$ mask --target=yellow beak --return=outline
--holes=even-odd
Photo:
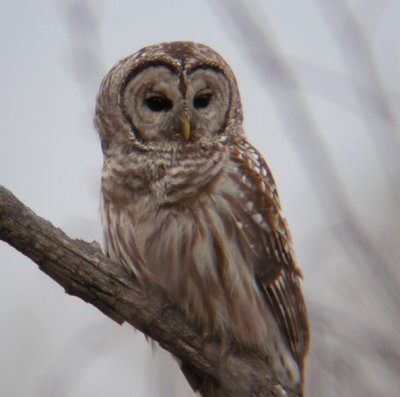
[[[190,137],[190,123],[188,119],[188,118],[185,117],[182,124],[183,131],[183,135],[184,135],[186,141],[188,141]]]

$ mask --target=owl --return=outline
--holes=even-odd
[[[191,42],[170,42],[148,46],[118,62],[104,78],[98,95],[95,121],[100,135],[104,159],[101,193],[101,210],[105,252],[111,259],[124,265],[138,281],[150,285],[158,285],[168,299],[176,303],[191,322],[207,335],[221,341],[224,345],[257,350],[270,364],[282,387],[302,392],[304,361],[309,342],[309,331],[306,310],[300,286],[301,274],[294,255],[291,235],[284,217],[273,178],[263,156],[247,141],[242,125],[242,108],[237,82],[231,69],[221,56],[207,46]],[[205,396],[212,395],[208,384],[191,382]]]

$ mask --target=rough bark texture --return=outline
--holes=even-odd
[[[123,267],[104,256],[98,244],[70,239],[64,232],[38,216],[20,202],[6,189],[0,186],[0,239],[6,242],[38,264],[39,268],[63,287],[68,294],[76,296],[95,306],[111,319],[121,324],[126,321],[149,337],[155,340],[164,348],[187,363],[205,378],[215,383],[221,396],[230,397],[261,397],[278,396],[297,397],[299,393],[288,391],[284,392],[272,375],[269,365],[257,356],[257,352],[238,351],[223,354],[216,341],[205,341],[195,327],[187,323],[180,312],[172,303],[168,306],[162,305],[159,292],[155,286],[151,291],[141,287]]]

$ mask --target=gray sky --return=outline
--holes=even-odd
[[[223,55],[235,71],[241,90],[247,132],[250,139],[264,154],[275,176],[283,205],[293,232],[297,253],[305,275],[304,289],[308,300],[326,306],[354,319],[349,330],[364,322],[377,300],[353,295],[352,283],[343,283],[343,272],[350,272],[349,280],[357,276],[358,269],[349,268],[349,259],[329,233],[344,220],[327,213],[302,161],[297,141],[292,139],[276,106],[277,86],[267,89],[253,65],[259,55],[252,45],[243,46],[239,33],[217,1],[90,1],[92,22],[82,18],[84,2],[43,0],[35,2],[3,0],[0,5],[0,35],[2,88],[0,98],[0,182],[37,213],[76,238],[102,241],[98,205],[102,157],[99,142],[92,123],[96,93],[102,77],[116,61],[148,44],[172,40],[192,40],[208,44]],[[66,295],[60,286],[39,271],[36,265],[0,241],[0,341],[0,395],[13,397],[30,396],[178,396],[189,395],[187,387],[167,354],[155,353],[141,335],[127,326],[120,327],[80,300]],[[304,0],[300,2],[275,0],[245,3],[250,5],[258,3],[264,14],[258,16],[269,23],[268,34],[273,35],[279,44],[282,58],[294,71],[301,84],[297,90],[283,89],[285,95],[300,95],[308,107],[342,183],[343,191],[357,219],[388,258],[399,258],[395,234],[399,232],[399,213],[395,198],[391,193],[385,165],[378,153],[376,143],[365,122],[365,106],[350,85],[356,81],[361,92],[368,91],[369,83],[363,70],[349,67],[350,54],[347,58],[324,14],[329,11],[324,0]],[[357,0],[347,2],[363,29],[383,85],[393,105],[399,106],[399,50],[400,2],[393,0]],[[350,296],[357,308],[354,312],[343,313],[345,296]],[[312,352],[310,362],[310,376],[318,374],[317,361]],[[391,377],[385,371],[387,396],[394,396],[390,387]],[[400,125],[390,126],[374,118],[376,125],[391,131]],[[86,74],[77,65],[78,61],[87,65]],[[365,363],[365,375],[372,369]],[[94,64],[86,62],[89,53]]]

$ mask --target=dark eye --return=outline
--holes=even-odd
[[[194,108],[198,109],[205,108],[209,105],[212,95],[211,93],[201,93],[194,98],[193,103]]]
[[[149,97],[145,99],[145,103],[148,108],[153,111],[156,112],[169,111],[172,107],[172,103],[169,99],[159,95],[155,95]]]

